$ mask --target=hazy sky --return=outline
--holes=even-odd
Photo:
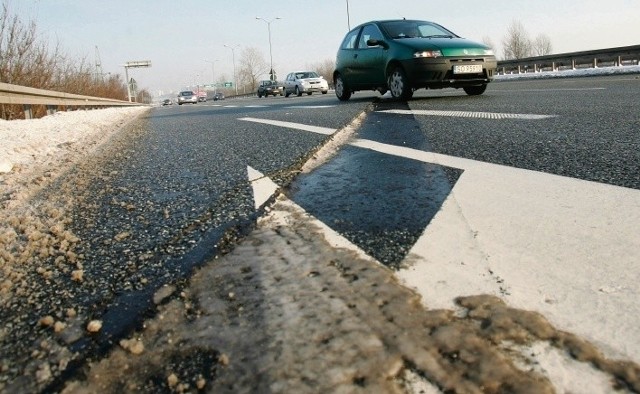
[[[234,50],[237,68],[244,48],[252,47],[260,51],[268,64],[269,60],[268,25],[255,16],[270,20],[274,69],[281,78],[289,72],[307,68],[329,59],[334,61],[337,48],[348,28],[373,19],[413,18],[437,22],[461,36],[479,41],[489,38],[500,57],[502,41],[512,21],[520,21],[531,38],[543,33],[551,39],[554,53],[560,53],[640,44],[640,0],[543,0],[529,1],[495,0],[490,2],[463,0],[454,1],[404,0],[88,0],[3,0],[9,4],[11,13],[20,15],[24,21],[34,21],[41,38],[60,45],[62,51],[72,56],[85,59],[91,64],[95,64],[97,47],[103,72],[124,74],[124,62],[150,59],[152,68],[130,69],[129,77],[135,78],[139,86],[153,93],[175,91],[195,83],[210,83],[213,78],[233,80],[232,51],[223,45],[240,46]]]

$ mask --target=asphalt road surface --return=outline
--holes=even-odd
[[[70,227],[79,240],[73,252],[83,261],[83,286],[71,286],[62,278],[38,279],[27,304],[17,298],[11,310],[2,311],[2,321],[13,321],[0,338],[4,366],[0,375],[4,390],[56,390],[72,379],[83,379],[88,363],[102,358],[142,325],[145,318],[157,318],[156,305],[187,291],[193,270],[232,251],[256,226],[256,222],[274,200],[273,193],[260,194],[250,181],[252,177],[273,180],[272,192],[279,188],[300,207],[392,271],[402,270],[405,260],[465,172],[465,165],[439,164],[409,156],[422,152],[640,190],[640,118],[637,97],[640,81],[633,76],[494,83],[482,97],[468,97],[461,91],[420,91],[407,103],[390,100],[373,93],[359,93],[344,104],[331,95],[255,98],[153,108],[148,118],[140,119],[102,148],[98,155],[73,170],[36,198],[57,201],[71,211]],[[300,174],[302,166],[337,132],[351,125],[351,139],[311,171]],[[199,355],[199,362],[182,368],[194,372],[205,364],[225,364],[224,354],[212,350]],[[55,334],[37,322],[47,314],[66,320],[67,330]],[[219,371],[205,377],[221,387],[246,372],[241,369],[226,377]],[[102,321],[102,330],[87,336],[83,329],[90,319]],[[364,377],[354,376],[349,383],[365,388]],[[149,385],[154,375],[140,384],[150,390],[168,387]],[[311,277],[322,274],[311,268],[299,274]],[[260,269],[247,262],[245,276]],[[300,253],[320,253],[312,248],[298,247]],[[382,362],[388,366],[398,362],[396,355]],[[252,383],[245,377],[239,384],[246,389]],[[208,281],[224,286],[214,274]],[[394,366],[379,374],[393,375]],[[213,314],[214,306],[201,306]],[[255,380],[267,384],[268,376]],[[162,297],[167,284],[172,290]],[[43,360],[50,364],[43,373]],[[525,384],[534,384],[518,374]],[[394,331],[387,326],[379,332]]]

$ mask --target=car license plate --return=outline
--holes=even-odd
[[[454,65],[453,72],[455,74],[459,74],[478,73],[482,73],[482,65],[478,64],[473,64],[475,65]]]

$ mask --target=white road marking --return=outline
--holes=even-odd
[[[452,308],[456,296],[488,293],[502,297],[513,307],[539,311],[555,325],[589,339],[597,344],[611,357],[628,357],[640,361],[640,341],[629,343],[628,338],[640,338],[640,292],[636,283],[640,273],[640,238],[638,231],[640,220],[640,190],[620,187],[390,145],[357,138],[350,145],[383,153],[464,170],[443,205],[409,253],[398,275],[408,286],[416,288],[430,308]]]
[[[265,105],[248,105],[244,107],[247,108],[266,108],[270,106]]]
[[[279,186],[269,178],[259,171],[249,166],[247,166],[248,177],[253,189],[255,210],[259,209],[269,198],[271,198],[279,188]]]
[[[602,90],[606,90],[606,88],[600,87],[596,87],[592,88],[560,88],[538,89],[520,89],[516,90],[496,89],[491,89],[492,92],[507,92],[511,93],[511,92],[515,93],[526,92],[537,92],[560,91],[587,91]]]
[[[640,342],[629,342],[629,338],[640,338],[640,293],[636,283],[640,273],[640,240],[637,229],[640,222],[640,191],[632,189],[434,153],[362,139],[355,139],[349,145],[423,162],[464,170],[440,209],[410,251],[397,274],[400,280],[420,293],[429,308],[455,308],[454,299],[459,296],[488,293],[501,297],[512,307],[541,312],[555,327],[576,333],[594,343],[609,357],[640,360]],[[335,130],[293,123],[252,118],[241,118],[245,120],[331,135]],[[266,188],[255,201],[266,201],[275,188],[272,184]],[[469,113],[454,111],[437,111],[437,116],[459,116]],[[526,120],[551,116],[519,114]],[[500,114],[473,113],[477,116],[487,116],[493,119]]]
[[[256,118],[246,117],[245,118],[241,118],[238,120],[248,121],[266,124],[294,129],[307,131],[325,135],[329,135],[333,134],[337,130],[330,128],[322,127],[290,122]]]
[[[432,116],[455,117],[473,118],[496,119],[498,120],[503,119],[514,119],[533,120],[557,117],[557,115],[520,114],[506,113],[479,112],[465,111],[453,111],[431,110],[383,110],[378,112],[398,114],[417,115]]]
[[[332,108],[336,106],[334,105],[303,105],[299,106],[288,106],[284,108],[301,109],[299,108],[306,109],[315,109]]]

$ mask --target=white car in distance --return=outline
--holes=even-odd
[[[326,94],[329,88],[326,80],[316,72],[312,71],[301,71],[289,73],[284,81],[285,96],[287,97],[292,94],[299,96],[305,93],[309,95],[315,92],[321,92],[322,94]]]

